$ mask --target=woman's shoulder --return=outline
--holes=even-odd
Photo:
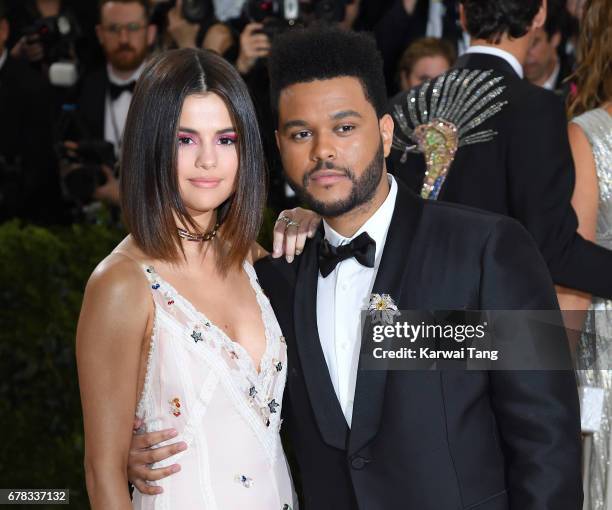
[[[131,236],[127,236],[112,252],[99,263],[92,273],[87,284],[87,291],[105,294],[117,298],[125,299],[139,297],[143,297],[148,291],[146,280],[145,266],[149,263],[149,259],[135,244]]]

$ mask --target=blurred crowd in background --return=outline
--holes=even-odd
[[[119,197],[117,160],[120,153],[123,129],[133,89],[149,55],[177,47],[198,47],[217,52],[236,66],[248,85],[256,105],[270,173],[268,204],[275,212],[295,205],[295,198],[283,179],[274,138],[274,124],[269,105],[266,58],[277,33],[294,27],[318,23],[337,23],[349,30],[369,31],[374,35],[383,56],[389,97],[446,71],[470,43],[459,22],[458,2],[449,0],[137,0],[0,0],[0,222],[14,217],[41,224],[66,224],[84,220],[103,203],[117,206]],[[532,44],[525,67],[525,78],[558,94],[560,102],[572,93],[571,80],[581,5],[579,0],[548,0],[548,20]]]

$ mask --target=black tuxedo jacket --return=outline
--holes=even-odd
[[[91,139],[104,140],[104,134],[105,108],[107,92],[109,87],[109,80],[106,66],[103,66],[86,75],[83,79],[78,94],[78,99],[79,117],[81,121],[82,139]]]
[[[256,263],[259,281],[269,297],[288,343],[288,375],[283,414],[300,470],[306,510],[389,510],[398,508],[425,510],[580,510],[582,501],[580,463],[580,422],[575,378],[573,372],[358,371],[352,426],[348,428],[329,375],[317,332],[316,299],[318,270],[317,249],[320,232],[293,264],[267,258]],[[389,293],[400,309],[555,309],[557,304],[550,276],[530,236],[512,219],[455,205],[422,201],[400,183],[394,213],[372,293]]]
[[[561,104],[555,94],[520,79],[509,64],[500,57],[481,54],[467,54],[459,59],[457,67],[471,69],[494,70],[494,76],[503,76],[505,88],[499,99],[508,101],[502,111],[483,123],[481,129],[491,129],[498,132],[492,141],[459,147],[437,200],[462,204],[509,216],[518,220],[534,238],[546,262],[555,283],[606,298],[612,298],[612,252],[585,240],[577,232],[577,219],[570,202],[573,191],[575,178],[573,162],[567,134],[567,121]],[[389,169],[415,191],[420,191],[425,169],[425,161],[422,154],[409,154],[406,163],[400,163],[401,153],[394,149],[388,160]],[[389,112],[395,104],[405,105],[405,93],[401,93],[391,101]]]

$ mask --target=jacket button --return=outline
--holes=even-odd
[[[353,458],[351,462],[351,465],[353,469],[359,470],[363,469],[368,461],[368,460],[362,457],[358,456],[354,458]]]

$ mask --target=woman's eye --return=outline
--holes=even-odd
[[[221,145],[232,145],[236,143],[238,138],[234,135],[229,135],[227,136],[223,136],[218,139],[218,143]]]
[[[179,145],[189,145],[195,143],[193,139],[190,137],[184,136],[180,136],[179,135],[178,140]]]

